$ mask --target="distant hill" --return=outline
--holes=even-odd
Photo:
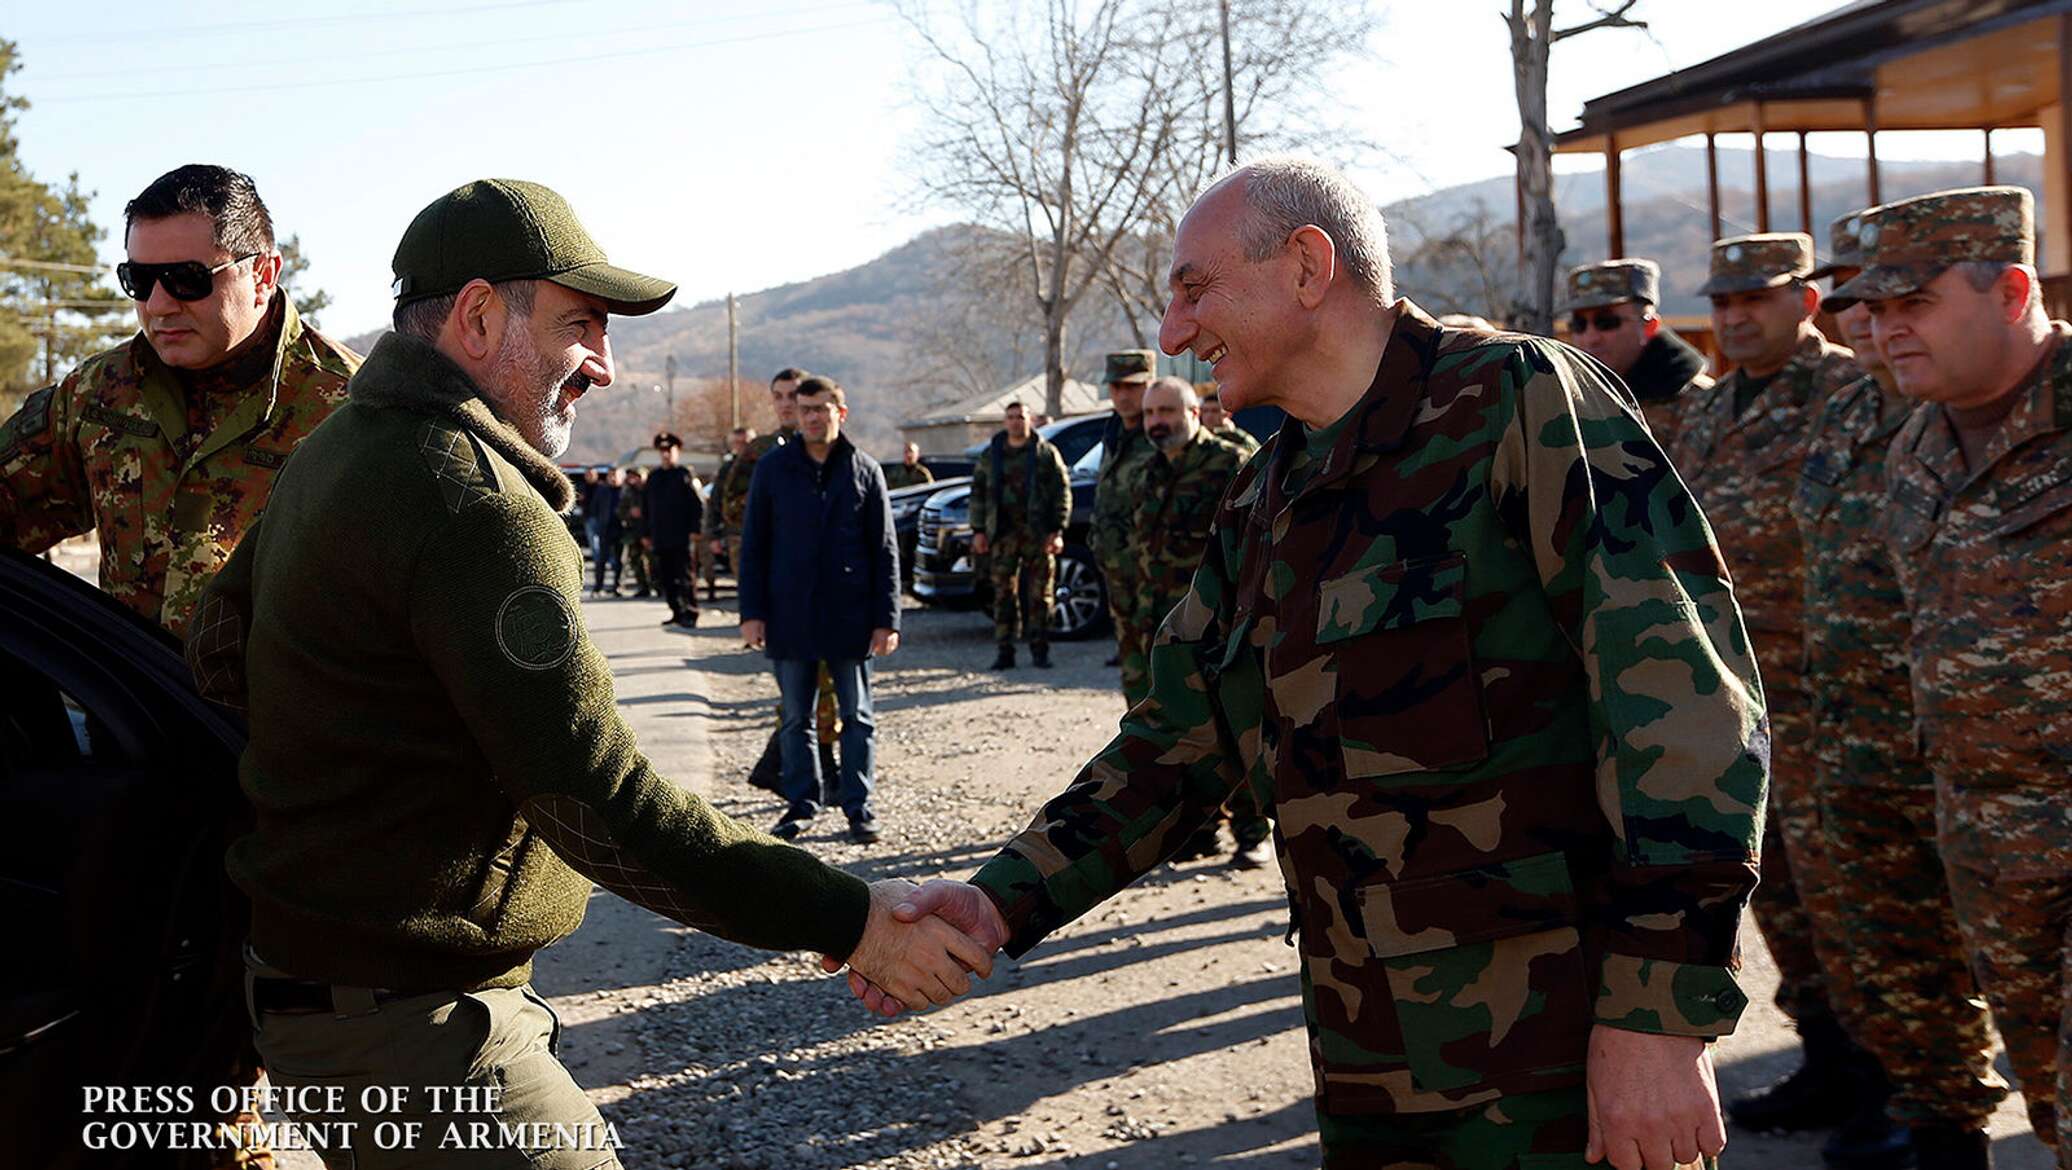
[[[756,418],[769,374],[788,364],[833,374],[850,391],[851,431],[864,448],[884,459],[897,455],[897,422],[923,415],[934,405],[1035,374],[1042,353],[1019,296],[1006,292],[976,306],[952,293],[962,256],[987,238],[983,228],[958,226],[932,230],[854,269],[737,296],[743,403]],[[667,356],[676,357],[680,398],[700,381],[725,378],[727,341],[724,301],[711,301],[612,323],[619,386],[585,398],[571,459],[611,459],[643,444],[667,413],[658,386]],[[1691,293],[1704,280],[1709,239],[1703,149],[1670,147],[1632,154],[1623,165],[1628,253],[1662,262],[1667,312],[1703,314],[1707,306]],[[1458,265],[1411,260],[1421,240],[1481,221],[1481,260],[1498,266],[1499,283],[1508,283],[1514,198],[1510,176],[1450,188],[1387,206],[1399,289],[1434,311],[1503,312]],[[1556,195],[1569,245],[1564,265],[1600,259],[1605,246],[1603,175],[1560,175]],[[1103,351],[1140,344],[1111,298],[1090,293],[1068,336],[1067,375],[1094,378]],[[1863,161],[1812,156],[1816,241],[1824,249],[1826,223],[1865,202]],[[1887,162],[1881,168],[1887,199],[1980,181],[1977,163]],[[1727,232],[1753,231],[1752,153],[1745,150],[1718,152]],[[1772,151],[1772,229],[1795,230],[1798,222],[1795,154]],[[2032,154],[1999,157],[1998,180],[2040,189],[2041,160]],[[694,448],[715,446],[718,433],[686,436]],[[363,353],[377,333],[349,339]]]

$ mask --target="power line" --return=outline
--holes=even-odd
[[[274,68],[338,62],[340,54],[334,50],[325,54],[296,58],[277,58],[255,63],[247,57],[235,60],[172,63],[132,68],[99,69],[50,74],[31,67],[24,71],[26,77],[38,85],[73,80],[229,69]],[[700,19],[636,26],[599,32],[593,39],[660,32],[741,20],[813,15],[834,10],[875,7],[875,0],[842,0],[838,2],[791,9],[726,14]],[[458,50],[479,50],[545,42],[567,42],[565,32],[488,40],[455,41],[354,52],[353,59],[362,60]]]
[[[569,57],[543,59],[457,69],[367,76],[353,78],[157,91],[140,91],[47,97],[36,99],[42,105],[82,102],[153,100],[173,97],[278,91],[350,86],[473,75],[586,63],[715,47],[788,37],[883,25],[890,22],[882,17],[866,20],[791,29]]]
[[[355,13],[282,18],[262,21],[243,21],[205,25],[187,25],[39,39],[38,44],[101,43],[135,40],[161,41],[229,33],[324,27],[368,21],[391,21],[401,18],[438,18],[496,11],[576,4],[587,0],[499,0],[493,3],[481,3],[452,8],[429,6]]]
[[[90,266],[31,260],[0,254],[0,269],[23,269],[44,270],[101,276],[106,274],[107,268],[100,266]]]

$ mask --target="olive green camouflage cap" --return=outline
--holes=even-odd
[[[1954,263],[1980,261],[2034,265],[2034,198],[2028,190],[2013,185],[1945,190],[1895,202],[1870,210],[1860,230],[1862,272],[1835,289],[1822,303],[1831,313],[1863,301],[1885,300],[1917,291]]]
[[[1103,382],[1108,385],[1152,382],[1156,377],[1157,354],[1151,349],[1134,349],[1107,353],[1106,358],[1106,371]]]
[[[1643,259],[1622,259],[1575,267],[1567,273],[1566,292],[1562,312],[1601,307],[1629,301],[1639,301],[1654,305],[1660,304],[1659,290],[1660,268],[1655,262]]]
[[[391,263],[396,278],[392,290],[398,305],[456,292],[472,280],[544,279],[603,300],[611,312],[627,316],[651,313],[665,306],[677,290],[673,283],[613,266],[560,195],[540,184],[506,179],[483,179],[466,184],[436,199],[415,217],[403,235]]]
[[[1810,277],[1813,266],[1814,249],[1811,237],[1804,233],[1761,233],[1721,239],[1711,249],[1709,279],[1695,291],[1701,296],[1725,295],[1777,287]]]
[[[1827,261],[1815,268],[1808,278],[1816,280],[1831,276],[1841,269],[1859,269],[1863,266],[1862,249],[1859,233],[1864,222],[1878,208],[1873,207],[1855,210],[1833,220],[1829,228],[1830,243]]]

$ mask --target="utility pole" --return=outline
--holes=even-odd
[[[677,363],[674,354],[665,356],[665,379],[667,390],[667,412],[665,429],[672,428],[676,425],[674,406],[674,386],[677,369]]]
[[[728,375],[730,406],[730,428],[739,428],[741,424],[738,373],[738,327],[735,295],[729,291],[726,301],[728,334]]]
[[[1235,167],[1238,160],[1238,155],[1235,123],[1232,62],[1229,17],[1229,0],[1219,0],[1219,10],[1221,25],[1221,40],[1224,86],[1224,111],[1225,143],[1228,162]]]

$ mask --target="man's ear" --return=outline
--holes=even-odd
[[[1819,310],[1821,295],[1817,287],[1809,282],[1802,285],[1802,301],[1805,313],[1808,318],[1815,316]]]
[[[1297,300],[1303,308],[1313,310],[1322,303],[1336,274],[1335,244],[1323,230],[1313,225],[1305,225],[1290,236],[1288,244],[1297,261],[1295,292]]]
[[[1662,326],[1661,318],[1657,316],[1649,316],[1644,321],[1644,337],[1650,341],[1656,338]]]
[[[1994,290],[2000,299],[1999,309],[2005,322],[2012,323],[2019,320],[2026,313],[2036,281],[2035,272],[2018,264],[2009,266],[1995,283]]]
[[[478,278],[469,282],[458,292],[449,327],[454,333],[456,343],[472,361],[485,361],[495,353],[501,341],[501,334],[507,320],[507,310],[489,282]]]
[[[254,258],[253,263],[256,308],[267,307],[278,288],[284,260],[278,251],[273,251]]]

